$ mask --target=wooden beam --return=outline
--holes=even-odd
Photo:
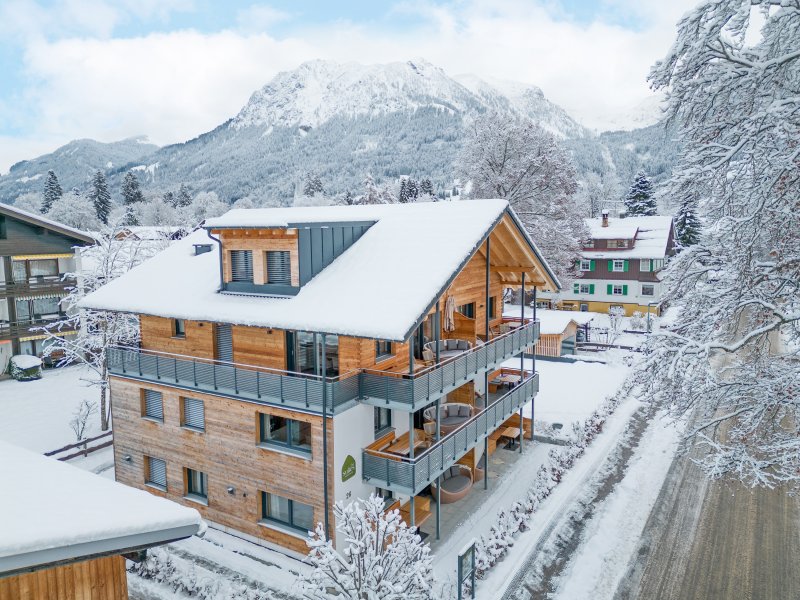
[[[491,271],[500,273],[505,272],[519,273],[523,272],[533,272],[537,270],[537,267],[534,265],[527,265],[525,266],[491,266]]]

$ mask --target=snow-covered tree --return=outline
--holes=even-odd
[[[800,176],[798,145],[800,134],[800,7],[796,2],[769,0],[717,0],[704,2],[680,19],[677,39],[665,59],[654,65],[649,78],[655,88],[670,90],[666,118],[680,126],[681,162],[669,183],[668,194],[683,199],[689,192],[699,199],[698,213],[706,226],[698,243],[681,252],[665,271],[666,301],[676,308],[677,319],[653,337],[637,381],[675,413],[692,415],[691,433],[708,451],[700,462],[711,477],[734,477],[750,485],[798,487],[800,480],[800,306]]]
[[[29,192],[19,195],[14,201],[13,206],[21,210],[36,214],[41,211],[42,204],[43,202],[41,193]]]
[[[623,308],[619,306],[613,306],[608,310],[609,318],[609,322],[608,343],[612,344],[615,343],[622,333],[624,328],[624,322],[625,312]]]
[[[423,178],[420,184],[419,190],[421,195],[435,196],[434,186],[429,178]]]
[[[230,209],[229,205],[219,200],[218,195],[212,191],[210,192],[201,192],[196,195],[190,206],[186,207],[182,212],[184,216],[184,222],[193,226],[198,225],[207,219],[222,215]]]
[[[409,203],[409,192],[406,178],[401,178],[398,196],[398,203]]]
[[[364,188],[364,194],[357,199],[357,204],[382,204],[381,191],[377,186],[371,174],[367,174],[363,182]]]
[[[175,197],[175,208],[188,207],[192,202],[192,198],[190,193],[186,185],[182,183],[180,186],[179,190]]]
[[[105,225],[107,225],[111,209],[111,197],[105,176],[102,171],[98,170],[93,177],[92,182],[92,187],[89,193],[89,198],[93,205],[97,219]]]
[[[124,215],[122,218],[122,224],[127,227],[134,226],[139,226],[141,223],[138,210],[136,204],[125,204],[123,211]]]
[[[697,202],[692,194],[688,194],[684,199],[675,217],[675,233],[677,240],[682,247],[686,248],[699,242],[702,228],[702,224],[697,214],[698,210]]]
[[[41,332],[46,335],[45,353],[63,356],[59,364],[80,363],[88,367],[86,381],[99,388],[100,426],[105,432],[109,427],[108,376],[106,356],[108,348],[118,345],[135,345],[139,338],[138,320],[130,314],[82,309],[77,309],[77,304],[83,297],[121,275],[151,256],[163,247],[144,243],[129,237],[121,241],[114,238],[120,226],[104,228],[95,245],[81,252],[81,271],[69,274],[77,279],[78,283],[61,302],[67,313],[66,317],[41,328]],[[78,331],[76,335],[62,337],[61,332]]]
[[[140,221],[142,225],[149,226],[169,226],[181,224],[181,220],[172,204],[168,203],[165,198],[155,198],[149,202],[142,204],[140,211]]]
[[[61,198],[63,194],[62,188],[54,171],[52,170],[48,170],[45,180],[42,200],[41,211],[43,214],[47,214],[55,201]]]
[[[321,179],[315,174],[310,173],[306,176],[306,180],[303,189],[303,195],[305,196],[312,197],[318,194],[323,196],[325,192]]]
[[[80,193],[77,189],[74,189],[64,195],[52,205],[47,217],[68,226],[89,231],[95,231],[100,229],[101,225],[97,217],[96,210],[90,199]]]
[[[174,192],[170,191],[166,191],[162,197],[163,202],[171,207],[175,208],[176,204],[176,200]]]
[[[433,577],[432,558],[427,545],[423,543],[415,528],[408,527],[397,510],[385,513],[383,499],[373,494],[366,501],[357,500],[345,506],[340,502],[336,503],[333,510],[337,529],[345,540],[346,548],[340,553],[334,549],[331,540],[326,540],[323,524],[318,524],[307,543],[310,548],[308,559],[314,569],[303,577],[302,582],[306,598],[317,600],[328,600],[333,597],[356,600],[426,600],[433,597]]]
[[[254,202],[252,198],[248,197],[238,198],[232,205],[231,208],[236,209],[252,209],[257,207],[256,203]]]
[[[620,195],[618,178],[614,172],[610,171],[602,174],[591,172],[587,174],[581,184],[576,197],[583,213],[589,217],[594,218],[600,217],[604,209],[611,211],[617,203],[617,199]]]
[[[121,193],[124,205],[131,205],[139,202],[143,202],[144,198],[137,178],[133,171],[129,170],[124,177],[121,188]]]
[[[627,216],[652,216],[657,214],[657,203],[654,196],[652,184],[644,171],[639,171],[636,176],[624,200],[624,205]]]
[[[352,193],[349,191],[347,191],[344,196],[343,201],[342,201],[344,205],[351,205],[355,203],[355,200]]]
[[[472,181],[471,196],[475,198],[506,198],[528,230],[559,278],[569,279],[581,250],[579,241],[588,237],[579,207],[572,197],[577,189],[575,171],[567,152],[553,136],[534,123],[499,113],[488,113],[477,118],[471,126],[457,165],[462,181]]]

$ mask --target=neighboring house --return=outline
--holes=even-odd
[[[578,329],[587,325],[592,319],[594,315],[590,313],[583,313],[572,311],[563,311],[538,308],[535,316],[540,323],[540,339],[536,346],[536,356],[558,357],[576,354],[576,346]]]
[[[5,442],[0,442],[0,476],[6,483],[0,496],[0,598],[38,598],[52,600],[127,600],[128,594],[124,555],[140,558],[140,553],[150,547],[201,534],[206,527],[197,511],[105,479],[97,475]]]
[[[598,312],[607,312],[613,306],[621,306],[629,317],[636,311],[660,314],[662,287],[658,274],[675,251],[675,237],[672,217],[664,216],[630,217],[610,219],[606,210],[602,218],[586,220],[592,238],[583,246],[582,257],[577,266],[581,273],[581,278],[570,281],[559,295],[544,293],[540,294],[540,301],[551,304],[553,308]]]
[[[71,228],[37,215],[0,203],[0,373],[5,372],[10,356],[17,354],[26,354],[42,356],[44,335],[30,330],[62,317],[65,309],[59,302],[68,293],[66,289],[75,285],[75,281],[64,277],[66,273],[75,272],[75,247],[91,245],[95,241],[87,233]]]
[[[501,368],[502,363],[537,343],[538,327],[527,314],[505,320],[501,312],[504,288],[523,285],[556,291],[558,282],[505,200],[409,204],[233,210],[85,298],[83,306],[140,315],[141,347],[109,351],[114,418],[116,476],[119,481],[198,508],[209,522],[252,540],[306,553],[305,533],[320,521],[333,533],[332,505],[378,492],[398,506],[411,524],[418,525],[433,516],[432,504],[460,499],[481,475],[481,459],[517,424],[530,434],[530,421],[521,418],[523,406],[533,401],[538,388],[537,375]]]
[[[116,231],[113,238],[119,241],[128,239],[140,241],[162,241],[166,240],[173,241],[179,240],[188,235],[189,231],[187,228],[176,226],[123,226]]]

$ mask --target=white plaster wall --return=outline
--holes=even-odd
[[[10,340],[0,342],[0,374],[5,373],[8,367],[9,361],[12,355],[12,344]]]

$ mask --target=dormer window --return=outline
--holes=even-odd
[[[623,239],[621,240],[608,240],[607,244],[607,248],[612,249],[628,248],[628,241]]]
[[[266,251],[266,266],[267,270],[266,277],[267,284],[273,284],[291,286],[291,272],[290,251]]]
[[[253,258],[251,250],[230,250],[231,266],[231,281],[245,283],[253,283]]]

